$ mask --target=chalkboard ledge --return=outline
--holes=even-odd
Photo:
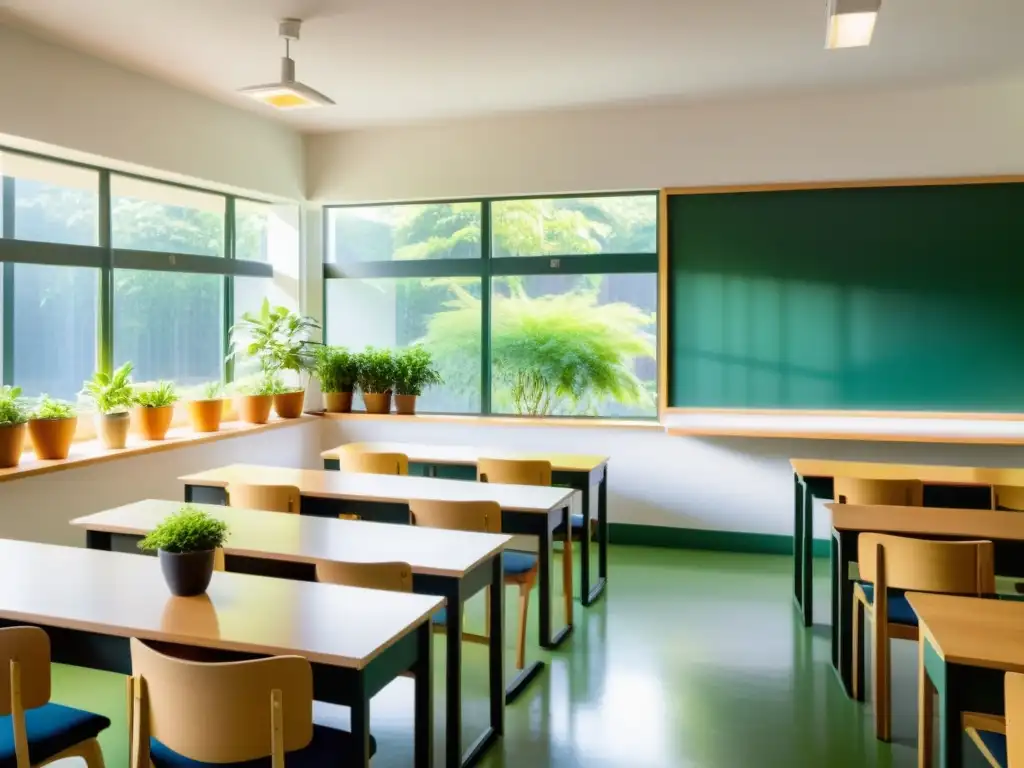
[[[662,414],[661,421],[670,435],[685,436],[718,436],[894,442],[917,442],[1010,445],[1024,445],[1024,414],[946,413],[884,411],[811,411],[667,408]]]

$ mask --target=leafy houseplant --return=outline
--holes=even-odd
[[[199,394],[188,402],[188,407],[191,423],[195,432],[209,433],[219,431],[221,421],[223,413],[224,395],[224,384],[218,380],[204,384]]]
[[[28,434],[37,458],[47,460],[66,459],[77,428],[77,412],[71,404],[51,398],[43,393],[31,414],[28,424]]]
[[[255,424],[262,424],[268,421],[271,409],[274,403],[274,396],[282,390],[283,386],[278,377],[272,373],[265,373],[256,378],[239,385],[235,390],[239,393],[236,402],[240,420]]]
[[[141,432],[146,440],[164,440],[173,418],[174,404],[179,398],[174,386],[173,382],[160,381],[150,387],[136,391],[135,395],[136,411]]]
[[[444,382],[439,373],[433,365],[432,356],[425,348],[418,344],[398,352],[395,361],[395,404],[397,413],[407,415],[415,414],[416,398],[421,395],[425,388]]]
[[[138,544],[145,551],[157,551],[163,575],[172,594],[183,597],[196,596],[206,591],[212,577],[216,549],[223,546],[228,534],[226,523],[193,506],[185,505],[176,513],[165,518]]]
[[[367,347],[358,357],[359,374],[358,383],[361,390],[367,413],[385,414],[390,412],[392,391],[395,381],[397,372],[394,355],[391,350],[371,347]]]
[[[5,468],[16,467],[19,463],[23,449],[26,429],[25,425],[29,417],[29,412],[21,397],[21,389],[17,387],[3,386],[0,390],[0,467]]]
[[[97,429],[102,443],[109,449],[125,448],[129,424],[129,409],[134,405],[135,399],[131,378],[133,367],[132,362],[127,362],[110,375],[102,371],[97,371],[91,380],[84,383],[83,394],[94,401],[97,413]]]
[[[320,383],[320,387],[324,396],[326,411],[336,413],[345,413],[351,411],[352,399],[359,373],[359,357],[343,347],[320,346],[316,349],[314,373]]]

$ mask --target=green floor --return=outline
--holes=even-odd
[[[605,599],[589,611],[578,607],[575,635],[562,651],[546,655],[536,649],[536,615],[531,616],[529,655],[550,660],[547,673],[507,711],[506,737],[483,762],[484,766],[560,766],[652,768],[758,768],[894,766],[916,766],[916,653],[914,644],[897,640],[893,654],[893,744],[882,744],[873,737],[870,705],[856,705],[843,695],[831,669],[828,627],[799,628],[791,602],[791,561],[787,557],[623,547],[611,551],[612,584]],[[54,696],[58,701],[104,712],[115,724],[101,739],[109,768],[126,767],[123,677],[62,666],[55,671]],[[371,724],[379,746],[374,768],[407,768],[411,763],[412,681],[399,680],[374,699]],[[464,664],[464,720],[468,732],[486,722],[486,649],[467,643]],[[816,616],[828,617],[827,561],[816,561]],[[443,754],[443,654],[437,670],[437,765]],[[321,716],[346,723],[346,710],[325,707]],[[984,764],[968,749],[972,767]],[[443,638],[437,637],[437,652],[443,652]],[[516,626],[510,611],[507,628]]]

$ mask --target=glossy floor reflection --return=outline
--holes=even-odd
[[[887,745],[874,740],[870,705],[857,705],[845,698],[831,670],[828,626],[800,629],[791,605],[791,561],[788,557],[620,547],[611,551],[612,584],[605,599],[589,611],[577,606],[575,637],[560,651],[549,655],[536,649],[536,612],[531,616],[528,655],[549,660],[549,670],[507,712],[506,737],[481,764],[489,768],[519,766],[675,768],[900,767],[916,766],[916,654],[914,644],[898,640],[893,651],[893,744]],[[54,697],[57,701],[95,709],[111,717],[115,725],[101,739],[109,768],[127,767],[122,677],[60,666],[55,673]],[[407,768],[411,759],[412,694],[410,681],[399,680],[374,699],[370,723],[380,746],[374,768]],[[486,721],[486,651],[467,642],[464,664],[464,716],[467,745]],[[443,637],[437,637],[437,765],[443,756]],[[816,616],[828,617],[827,559],[816,564]],[[345,710],[324,707],[321,716],[347,722]],[[506,624],[510,639],[515,620],[511,599]],[[968,750],[972,767],[985,765],[972,751]]]

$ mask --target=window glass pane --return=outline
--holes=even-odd
[[[648,416],[656,415],[656,336],[657,278],[655,274],[599,274],[591,275],[542,275],[497,277],[492,282],[491,356],[492,360],[492,411],[521,415]]]
[[[651,194],[627,196],[501,200],[492,203],[492,244],[494,257],[548,256],[602,254],[656,253],[657,196]]]
[[[468,258],[481,258],[481,204],[477,202],[438,203],[336,208],[327,209],[327,262],[383,261]]]
[[[445,381],[443,385],[426,390],[416,407],[424,412],[478,413],[480,409],[481,355],[481,280],[477,278],[401,278],[397,279],[332,279],[327,281],[327,340],[329,344],[346,346],[358,352],[368,345],[396,349],[420,342],[432,353]]]
[[[136,383],[163,379],[173,380],[182,388],[222,378],[223,276],[214,275],[114,269],[114,357],[116,367],[129,360],[134,363]]]
[[[299,206],[262,203],[239,199],[235,201],[236,237],[236,258],[273,264],[278,269],[297,260],[299,240]]]
[[[211,256],[224,256],[224,226],[226,203],[224,195],[204,193],[169,185],[114,175],[111,179],[111,206],[112,246],[118,248]]]
[[[36,396],[45,393],[57,398],[75,401],[85,379],[91,378],[96,362],[97,314],[99,282],[99,269],[25,264],[14,264],[13,359],[15,384],[21,387],[26,396]]]
[[[14,237],[18,239],[65,244],[98,245],[98,172],[74,166],[11,154],[0,154],[0,175],[14,178]]]

